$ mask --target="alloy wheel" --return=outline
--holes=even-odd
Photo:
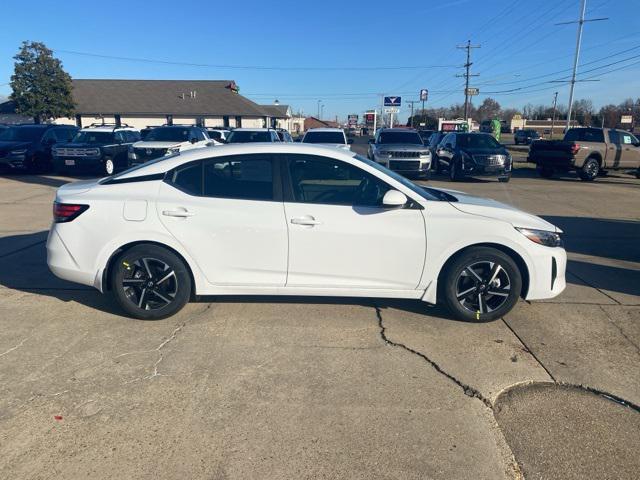
[[[499,263],[490,261],[479,261],[465,267],[460,273],[456,282],[456,299],[465,310],[475,313],[484,314],[492,312],[500,308],[507,300],[511,292],[511,280],[506,270]]]
[[[131,263],[123,260],[122,265],[125,272],[122,282],[122,288],[127,299],[137,307],[144,310],[157,310],[165,307],[173,302],[178,291],[178,282],[175,270],[166,263],[154,258],[142,257]]]
[[[112,159],[107,159],[104,165],[105,171],[107,174],[108,175],[112,175],[114,172],[115,168],[114,163]]]

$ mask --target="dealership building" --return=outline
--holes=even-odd
[[[73,97],[75,104],[75,118],[55,118],[54,123],[74,123],[81,127],[96,123],[108,123],[125,124],[137,128],[167,124],[194,124],[206,127],[244,127],[255,128],[270,125],[271,120],[270,115],[264,108],[238,93],[239,89],[233,80],[123,80],[101,79],[75,79],[73,83]]]

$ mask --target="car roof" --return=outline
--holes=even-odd
[[[294,153],[339,158],[353,158],[357,152],[318,144],[308,144],[285,142],[255,142],[252,143],[228,144],[189,150],[174,156],[165,157],[145,163],[133,170],[120,174],[117,178],[133,178],[144,175],[152,175],[166,172],[187,162],[221,156],[266,153]]]
[[[102,126],[97,126],[95,127],[84,127],[80,130],[83,131],[89,131],[96,132],[94,131],[103,132],[110,132],[126,130],[131,131],[137,131],[135,128],[131,127],[124,127]]]
[[[417,133],[419,132],[415,129],[411,128],[384,128],[379,131],[384,132],[413,132]]]
[[[306,131],[308,132],[340,132],[344,133],[343,129],[339,128],[332,128],[326,127],[328,128],[312,128]]]
[[[250,131],[259,132],[274,131],[273,129],[269,128],[236,128],[232,131],[247,131],[252,132]]]

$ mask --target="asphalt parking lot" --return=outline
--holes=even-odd
[[[613,173],[588,185],[571,175],[543,181],[527,164],[518,163],[511,183],[475,179],[453,185],[440,176],[428,183],[490,197],[542,216],[563,229],[569,258],[567,291],[552,301],[519,304],[505,319],[481,325],[452,321],[442,309],[411,301],[355,300],[328,298],[207,298],[189,305],[175,317],[154,323],[124,318],[110,301],[95,291],[56,279],[47,271],[44,247],[55,189],[71,179],[53,176],[0,176],[0,391],[0,478],[364,478],[637,478],[640,465],[640,315],[640,182],[630,175]]]

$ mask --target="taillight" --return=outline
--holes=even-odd
[[[55,223],[60,223],[69,222],[73,220],[89,208],[89,205],[77,204],[70,204],[54,202],[53,207],[53,218]]]
[[[571,151],[572,155],[575,155],[580,149],[581,148],[579,144],[574,143],[571,147]]]

